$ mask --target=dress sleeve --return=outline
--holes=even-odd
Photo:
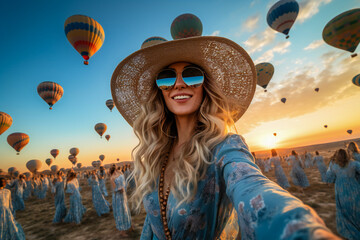
[[[151,228],[150,221],[147,215],[146,216],[143,227],[141,235],[140,240],[149,240],[153,239],[153,233]]]
[[[326,182],[329,183],[335,183],[336,177],[336,175],[333,170],[333,165],[334,164],[330,163],[326,173]]]
[[[216,160],[220,166],[221,171],[226,187],[226,194],[231,200],[235,209],[238,214],[238,221],[243,239],[310,239],[314,229],[322,228],[329,232],[322,220],[313,209],[306,205],[283,189],[281,187],[264,176],[256,165],[250,152],[242,137],[235,135],[230,135],[225,141],[223,145],[216,155]]]

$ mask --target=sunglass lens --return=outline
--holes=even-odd
[[[172,87],[175,83],[176,79],[176,72],[172,70],[168,70],[168,69],[160,72],[157,77],[156,82],[157,86],[162,90],[167,90]]]
[[[184,82],[189,86],[196,87],[202,84],[204,80],[204,75],[202,70],[198,68],[192,67],[190,67],[183,70],[182,75]]]

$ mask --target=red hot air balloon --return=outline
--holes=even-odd
[[[273,133],[274,136],[277,136],[277,133]]]
[[[59,151],[58,149],[57,149],[52,149],[50,152],[50,153],[56,160],[57,155],[58,157]]]
[[[63,95],[63,88],[58,84],[54,82],[52,82],[46,81],[39,84],[37,88],[37,91],[40,96],[50,107],[49,109],[52,109],[52,107]]]
[[[202,34],[203,27],[200,19],[196,16],[192,14],[183,14],[179,16],[172,22],[171,27],[171,34],[174,40],[179,39],[190,37],[201,36]]]
[[[348,130],[347,131],[348,134],[352,134],[352,130],[350,129]]]
[[[286,101],[286,98],[281,98],[281,103],[282,101],[285,105]]]
[[[7,139],[8,144],[12,147],[17,151],[17,155],[19,155],[20,151],[29,143],[29,137],[28,135],[24,133],[19,133],[19,132],[17,133],[13,133],[8,136]]]
[[[105,137],[108,142],[111,136],[110,135],[106,135]]]

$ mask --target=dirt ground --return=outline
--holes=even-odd
[[[104,239],[108,240],[117,239],[139,239],[141,234],[143,224],[145,217],[145,212],[132,216],[132,223],[134,231],[129,234],[129,238],[124,238],[120,237],[119,232],[116,228],[112,211],[111,213],[98,217],[92,204],[91,193],[91,189],[85,180],[81,180],[81,192],[83,199],[83,203],[87,209],[82,222],[80,225],[70,224],[53,224],[52,221],[55,211],[54,204],[54,200],[50,193],[47,194],[47,198],[43,200],[32,198],[25,202],[27,208],[23,211],[18,211],[16,218],[23,228],[27,239],[42,240],[63,240],[67,239],[76,240],[97,240]],[[321,183],[320,179],[320,174],[316,168],[305,169],[311,186],[306,189],[304,194],[293,186],[287,190],[292,194],[300,199],[306,204],[315,209],[315,210],[325,222],[328,227],[337,235],[335,218],[336,216],[336,210],[334,190],[334,186]],[[276,181],[274,171],[271,171],[265,175],[271,180]],[[290,167],[283,163],[284,170],[289,180]],[[111,194],[106,198],[111,204]],[[68,196],[66,196],[66,203],[68,207],[69,201]],[[109,183],[107,183],[108,191],[110,188]]]

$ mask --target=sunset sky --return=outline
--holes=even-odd
[[[105,155],[105,163],[131,160],[131,151],[138,142],[131,128],[115,108],[110,112],[104,102],[111,97],[110,81],[112,73],[120,61],[139,48],[145,39],[152,36],[161,36],[171,41],[170,25],[177,16],[186,13],[192,13],[199,17],[203,24],[203,35],[216,35],[231,39],[247,50],[255,63],[271,62],[276,70],[266,93],[258,86],[254,98],[248,110],[236,124],[237,132],[244,136],[252,152],[273,147],[286,148],[356,138],[360,137],[360,113],[358,104],[360,100],[360,88],[352,84],[351,79],[359,73],[360,56],[351,59],[350,53],[327,45],[322,39],[322,31],[327,22],[342,12],[359,7],[360,0],[298,0],[301,12],[291,30],[289,39],[269,28],[266,22],[266,15],[269,9],[276,1],[250,0],[164,1],[96,1],[92,0],[80,1],[26,1],[6,1],[0,10],[1,45],[0,72],[0,111],[8,113],[13,119],[13,125],[0,136],[0,169],[6,170],[14,165],[21,171],[26,171],[25,165],[28,160],[38,159],[43,162],[42,170],[48,169],[45,163],[45,158],[51,158],[50,150],[56,148],[61,152],[53,164],[66,168],[72,166],[67,158],[71,147],[79,148],[78,162],[89,165],[101,154]],[[105,32],[104,46],[90,59],[88,67],[84,65],[82,58],[69,43],[64,32],[64,21],[73,14],[82,14],[92,17],[101,24]],[[53,81],[64,87],[64,95],[50,111],[47,104],[37,95],[37,85],[44,81]],[[7,144],[7,136],[15,132],[24,132],[30,136],[30,142],[19,154]],[[108,129],[105,134],[112,135],[109,143],[94,131],[95,123],[106,122]],[[284,97],[288,98],[285,104],[279,101]],[[352,135],[346,134],[348,129],[353,129]],[[313,90],[317,87],[321,88],[318,93]]]

